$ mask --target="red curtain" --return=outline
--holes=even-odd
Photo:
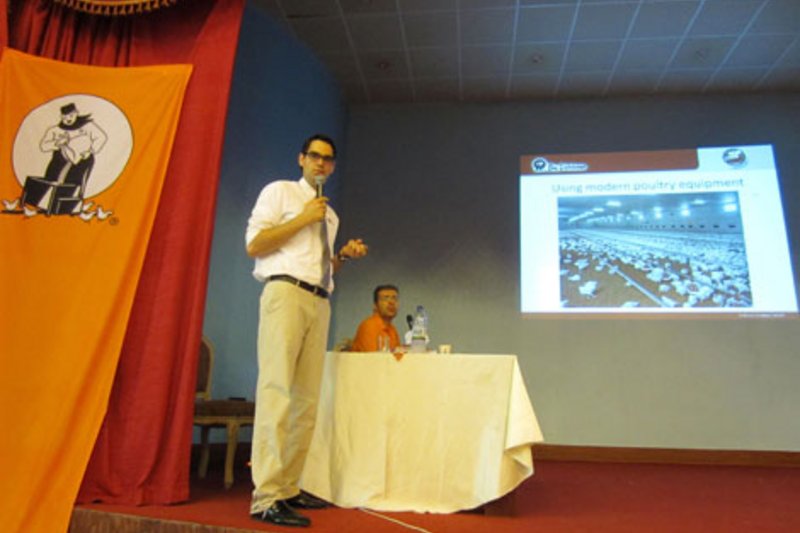
[[[6,0],[0,0],[0,48],[6,46],[7,42],[7,15],[6,15],[8,6]]]
[[[187,500],[196,363],[204,310],[209,256],[224,129],[235,49],[245,0],[192,0],[148,14],[110,17],[83,14],[45,0],[8,0],[11,8],[8,29],[8,46],[22,51],[62,61],[103,66],[136,66],[176,63],[192,63],[195,67],[186,94],[173,150],[107,412],[78,496],[78,502],[97,501],[124,504],[164,504]]]

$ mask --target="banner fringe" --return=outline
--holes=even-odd
[[[104,16],[123,16],[146,13],[149,13],[158,9],[170,7],[176,4],[180,0],[52,0],[54,3],[62,5],[67,8],[93,15]]]

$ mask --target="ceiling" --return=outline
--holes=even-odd
[[[251,0],[253,4],[279,19],[331,69],[349,103],[503,101],[652,94],[787,91],[800,90],[800,0]]]

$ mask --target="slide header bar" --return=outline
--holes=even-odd
[[[698,168],[697,150],[687,149],[675,150],[646,151],[634,152],[610,152],[602,153],[525,155],[521,156],[521,170],[522,175],[537,174],[565,174],[664,170],[680,170],[685,169],[694,170]]]

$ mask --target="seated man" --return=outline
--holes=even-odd
[[[394,351],[400,344],[399,335],[392,322],[398,311],[398,298],[399,290],[395,285],[379,285],[373,291],[373,314],[360,323],[350,351],[365,352],[381,351],[382,346],[379,342],[379,338],[383,338],[385,343],[388,339],[388,351]]]

